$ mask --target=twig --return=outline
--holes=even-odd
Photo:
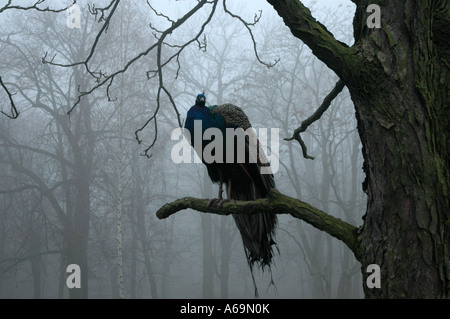
[[[0,112],[4,115],[11,119],[17,119],[20,113],[18,111],[15,105],[14,101],[12,97],[13,95],[8,89],[4,83],[1,76],[0,77],[0,84],[8,96],[10,102],[11,114],[11,115],[8,114],[2,111]]]
[[[248,31],[250,35],[253,45],[255,55],[258,61],[259,62],[269,68],[273,67],[281,60],[279,59],[276,60],[272,63],[265,62],[261,60],[258,53],[256,41],[254,37],[253,33],[250,27],[256,25],[259,21],[262,15],[262,11],[260,9],[259,14],[255,14],[254,21],[253,23],[246,22],[243,18],[238,15],[236,15],[229,11],[226,6],[226,0],[223,0],[223,3],[224,11],[232,17],[239,20],[246,28]]]
[[[30,10],[34,10],[42,12],[48,12],[59,13],[65,11],[76,3],[76,0],[73,0],[72,4],[60,9],[52,9],[47,6],[46,8],[41,8],[37,6],[45,2],[45,0],[40,0],[36,1],[33,5],[24,7],[25,6],[11,5],[12,1],[13,0],[8,0],[7,4],[0,8],[0,13],[9,9],[20,10],[25,10],[23,11]]]
[[[335,85],[332,91],[326,96],[321,105],[314,113],[314,114],[302,122],[301,126],[295,130],[292,137],[283,140],[288,141],[296,140],[300,145],[302,149],[303,155],[306,159],[310,159],[314,160],[315,158],[308,155],[306,144],[305,144],[300,135],[300,133],[305,132],[308,127],[315,122],[319,120],[329,107],[331,103],[343,89],[345,86],[344,82],[340,79]]]

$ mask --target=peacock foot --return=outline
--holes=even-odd
[[[222,207],[223,204],[230,201],[229,199],[220,199],[214,198],[216,199],[210,199],[208,202],[207,208],[208,207],[215,207],[219,208]]]

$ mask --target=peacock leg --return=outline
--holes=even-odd
[[[220,207],[223,201],[223,195],[222,197],[223,189],[223,178],[221,174],[220,173],[219,184],[218,199],[210,199],[207,206],[209,207],[216,206]]]
[[[210,199],[208,202],[208,207],[213,207],[213,206],[217,207],[221,207],[224,203],[230,201],[231,186],[231,182],[229,181],[228,180],[226,191],[227,195],[227,199],[224,199],[222,195],[223,191],[223,179],[224,178],[220,177],[219,184],[219,189],[218,198],[216,199]]]
[[[223,179],[221,175],[219,182],[219,186],[218,199],[221,200],[223,199],[222,192],[223,194]]]

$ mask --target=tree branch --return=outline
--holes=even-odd
[[[17,119],[20,113],[18,111],[12,97],[13,95],[8,89],[4,83],[1,76],[0,77],[0,85],[6,93],[8,96],[10,104],[11,114],[11,115],[8,114],[3,111],[0,112],[11,119]]]
[[[262,15],[262,11],[259,12],[259,16],[255,14],[254,21],[255,22],[251,23],[247,22],[238,15],[233,14],[232,12],[227,9],[226,4],[226,0],[223,0],[223,3],[224,11],[232,17],[239,20],[246,28],[248,31],[252,41],[253,45],[254,52],[258,62],[264,65],[269,68],[270,68],[276,65],[280,60],[280,59],[275,60],[273,63],[263,62],[259,56],[255,39],[252,31],[250,27],[256,25],[259,21]]]
[[[152,121],[154,124],[154,136],[152,142],[149,147],[147,147],[141,155],[146,155],[149,159],[151,156],[149,153],[156,143],[158,135],[157,124],[157,116],[161,106],[161,96],[163,92],[169,99],[170,103],[176,114],[179,127],[182,127],[181,116],[173,98],[169,91],[164,84],[163,75],[163,68],[173,60],[176,59],[179,66],[178,59],[185,48],[195,42],[199,42],[199,38],[203,33],[206,27],[210,22],[216,10],[218,0],[211,1],[202,0],[192,9],[181,18],[172,24],[173,25],[164,31],[159,31],[154,28],[151,28],[161,35],[159,37],[155,35],[157,42],[151,49],[156,46],[156,70],[151,70],[147,72],[148,79],[158,76],[158,89],[156,101],[157,105],[153,114],[145,123],[142,127],[135,131],[135,137],[140,145],[142,141],[139,135]],[[207,19],[201,26],[197,34],[183,44],[181,45],[171,45],[165,42],[165,38],[169,36],[175,30],[181,26],[207,3],[212,4],[212,9]],[[164,45],[174,48],[178,48],[176,52],[172,54],[163,63],[162,49]],[[150,6],[153,11],[159,16],[166,16],[157,12],[154,8]]]
[[[54,62],[56,55],[51,58],[52,59],[47,59],[48,53],[46,53],[42,59],[42,63],[67,68],[76,66],[83,65],[86,71],[99,83],[90,90],[86,91],[81,91],[79,87],[79,94],[77,100],[68,113],[70,115],[76,106],[81,102],[81,98],[86,95],[90,94],[98,88],[108,83],[107,89],[107,93],[109,93],[109,89],[114,79],[117,74],[125,72],[128,67],[128,64],[123,71],[116,72],[114,75],[107,76],[101,71],[96,72],[91,70],[89,66],[89,63],[92,58],[94,54],[100,39],[105,32],[108,28],[111,20],[121,0],[113,0],[107,7],[99,9],[90,9],[91,13],[96,16],[101,12],[101,16],[99,20],[104,22],[103,26],[98,33],[91,48],[88,57],[84,61],[67,64],[57,63]],[[111,11],[105,20],[104,18],[106,10],[110,9],[111,7]],[[108,95],[108,100],[112,100],[109,97]],[[102,81],[100,80],[105,79]]]
[[[324,25],[319,22],[312,16],[311,11],[298,0],[267,0],[274,8],[283,19],[285,24],[289,27],[293,35],[301,40],[312,50],[313,54],[323,62],[341,78],[346,79],[350,78],[356,63],[353,59],[356,48],[350,48],[346,44],[335,39],[332,33],[330,33]]]
[[[45,3],[45,0],[39,0],[35,1],[33,5],[26,6],[12,5],[11,6],[12,0],[8,0],[7,4],[6,4],[2,7],[0,7],[0,13],[9,9],[18,10],[23,10],[25,11],[30,10],[34,10],[42,12],[48,12],[59,13],[64,11],[71,7],[72,5],[76,4],[76,0],[73,0],[72,4],[60,9],[52,9],[48,6],[43,8],[38,6],[41,4]]]
[[[226,201],[219,207],[213,205],[209,205],[209,199],[200,199],[189,197],[182,198],[167,204],[162,207],[157,211],[156,216],[160,219],[164,219],[182,210],[190,208],[205,213],[211,213],[226,216],[232,214],[247,214],[262,213],[289,214],[293,217],[304,221],[316,228],[329,234],[345,243],[355,255],[358,260],[360,256],[357,234],[358,229],[354,226],[338,218],[332,216],[314,207],[307,203],[280,193],[273,188],[268,198],[260,199],[253,201]]]
[[[306,159],[316,159],[308,155],[306,145],[302,139],[299,133],[305,132],[308,127],[313,123],[320,119],[324,113],[328,109],[332,102],[343,89],[345,86],[344,82],[340,79],[335,85],[333,89],[325,98],[323,102],[319,108],[310,117],[303,121],[300,127],[295,130],[293,136],[290,138],[285,139],[285,141],[290,141],[294,140],[294,139],[298,141],[302,149],[303,155]]]

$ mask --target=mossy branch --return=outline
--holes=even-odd
[[[351,78],[354,71],[358,63],[355,54],[358,49],[354,47],[350,47],[346,44],[337,40],[329,30],[312,16],[311,11],[298,0],[267,0],[274,8],[283,19],[285,25],[289,27],[293,35],[301,40],[312,50],[313,54],[323,62],[330,68],[336,72],[339,77],[345,80]]]
[[[164,219],[182,210],[190,208],[200,212],[221,215],[265,213],[284,214],[289,214],[295,218],[305,221],[316,228],[329,234],[345,243],[355,255],[358,260],[360,256],[356,227],[338,218],[332,216],[314,207],[307,203],[280,193],[273,188],[268,198],[260,199],[253,201],[226,201],[219,206],[209,205],[209,200],[189,197],[182,198],[167,204],[162,207],[157,211],[156,216],[160,219]]]

